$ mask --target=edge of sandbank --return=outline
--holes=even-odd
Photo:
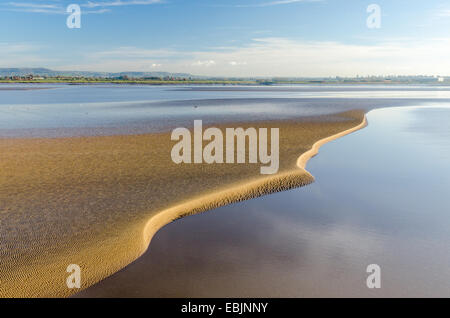
[[[307,185],[314,182],[314,178],[306,169],[307,162],[313,157],[318,154],[320,147],[327,143],[364,128],[368,125],[366,114],[364,114],[362,122],[355,126],[346,130],[325,138],[321,139],[314,143],[310,149],[299,156],[296,163],[297,169],[288,172],[254,180],[239,183],[226,189],[207,194],[163,210],[151,217],[146,223],[144,227],[143,234],[142,252],[140,256],[145,253],[153,237],[160,228],[182,217],[203,212],[229,204],[254,198],[267,194],[278,192],[298,187]]]
[[[142,241],[140,251],[135,259],[126,265],[125,267],[131,264],[138,259],[146,252],[150,245],[152,239],[157,232],[166,225],[185,216],[197,214],[211,210],[225,205],[247,200],[269,194],[307,185],[314,182],[314,178],[306,169],[307,162],[319,152],[320,147],[327,143],[361,129],[367,126],[367,119],[365,113],[361,123],[353,127],[328,137],[326,137],[315,142],[310,149],[300,155],[291,170],[278,174],[239,182],[229,186],[224,189],[207,193],[201,195],[157,212],[138,226],[137,231],[142,231]],[[79,291],[89,289],[90,285]],[[98,283],[110,275],[97,282]]]

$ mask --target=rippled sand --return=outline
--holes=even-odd
[[[82,289],[87,287],[112,274],[139,257],[146,249],[154,233],[167,223],[186,214],[197,213],[232,202],[307,184],[313,181],[313,177],[299,166],[321,146],[315,142],[357,127],[362,127],[364,114],[361,110],[294,121],[229,124],[222,127],[280,127],[280,171],[274,176],[260,175],[260,164],[204,164],[176,165],[171,161],[170,152],[173,145],[169,133],[124,136],[39,139],[0,139],[0,297],[50,297],[69,296],[79,290],[68,289],[65,282],[68,275],[65,268],[70,264],[80,264],[82,271]]]

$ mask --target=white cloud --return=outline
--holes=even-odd
[[[2,4],[1,10],[20,12],[40,13],[57,14],[67,14],[61,4],[57,3],[42,3],[36,4],[38,3],[24,2],[10,2]]]
[[[215,65],[217,63],[213,60],[207,60],[203,61],[197,61],[191,64],[194,66],[205,66],[207,67]]]
[[[283,5],[296,3],[303,2],[321,2],[324,0],[280,0],[276,1],[266,2],[256,4],[236,5],[236,7],[266,7],[270,6]]]
[[[438,11],[436,15],[438,17],[450,17],[450,9],[445,9]]]
[[[38,53],[40,47],[28,44],[18,43],[4,43],[0,42],[0,56],[2,57],[0,60],[0,67],[31,67],[43,65],[47,63],[52,62],[49,59],[41,57]]]
[[[247,62],[240,62],[234,61],[230,61],[229,64],[233,66],[246,65],[247,65]]]
[[[60,7],[59,5],[55,4],[43,4],[25,3],[13,2],[9,2],[8,5],[15,7],[35,8],[38,9],[56,9]]]
[[[82,6],[91,8],[98,7],[115,7],[119,6],[140,5],[149,5],[153,4],[162,3],[162,0],[133,0],[125,1],[119,0],[116,0],[112,1],[88,1],[87,3],[83,4],[82,5]]]
[[[54,0],[53,3],[45,3],[17,2],[11,2],[0,4],[2,10],[18,12],[40,13],[53,14],[67,14],[66,9],[66,5],[57,0]],[[79,5],[88,10],[81,10],[83,14],[97,14],[106,13],[112,11],[107,7],[113,7],[137,5],[148,5],[162,3],[164,0],[131,0],[127,1],[121,0],[113,0],[109,1],[88,1]],[[90,10],[88,9],[100,8],[95,10]],[[51,1],[53,0],[46,0]]]
[[[162,49],[156,50],[129,47],[116,49],[111,51],[93,52],[85,55],[83,63],[68,65],[60,65],[59,69],[114,71],[139,70],[139,65],[164,64],[164,71],[175,72],[183,72],[201,75],[222,76],[280,76],[303,77],[374,75],[384,75],[397,74],[401,75],[432,74],[450,75],[450,39],[445,38],[416,41],[409,39],[366,44],[350,44],[338,42],[312,41],[296,41],[291,39],[277,38],[258,38],[241,47],[229,47],[221,49],[209,49],[205,51],[179,51]]]
[[[181,54],[178,52],[166,49],[145,49],[133,47],[119,47],[112,50],[103,51],[99,51],[87,54],[87,57],[91,59],[103,59],[108,58],[125,59],[160,58],[164,57],[165,58]]]

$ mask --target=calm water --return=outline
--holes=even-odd
[[[274,86],[268,87],[248,86],[244,87],[228,86],[185,86],[92,85],[0,85],[0,137],[46,137],[92,135],[132,134],[166,130],[175,127],[191,125],[194,119],[201,119],[207,124],[227,121],[280,119],[334,113],[356,108],[369,109],[391,106],[420,105],[429,103],[450,104],[450,87],[430,86],[372,86],[368,85],[352,86]],[[49,89],[29,90],[10,90],[14,88],[44,88]]]
[[[316,178],[316,182],[309,186],[230,205],[206,213],[185,218],[169,224],[157,233],[145,255],[129,266],[97,285],[83,292],[79,296],[147,296],[214,297],[261,296],[267,297],[336,296],[388,297],[393,296],[450,296],[450,108],[381,108],[368,114],[369,127],[325,145],[317,156],[308,163],[308,169]],[[366,286],[366,266],[374,263],[381,266],[381,289],[369,290]]]

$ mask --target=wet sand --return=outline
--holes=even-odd
[[[75,297],[290,297],[445,297],[450,294],[450,217],[448,210],[450,199],[447,194],[450,183],[450,126],[450,108],[415,107],[409,108],[389,108],[372,111],[368,115],[369,127],[320,147],[320,154],[308,163],[307,168],[317,180],[308,186],[232,204],[168,224],[155,235],[146,253],[130,265],[99,283],[79,293]],[[368,289],[366,266],[373,263],[381,265],[381,289]]]
[[[259,174],[260,165],[243,164],[177,165],[170,160],[170,151],[173,145],[168,132],[142,135],[35,139],[0,139],[0,169],[5,172],[0,175],[0,222],[1,228],[0,255],[2,261],[0,271],[0,297],[56,297],[72,295],[75,291],[66,287],[66,267],[70,264],[79,264],[82,269],[82,289],[86,288],[126,266],[145,252],[155,232],[169,222],[184,215],[201,212],[230,203],[296,187],[311,183],[314,177],[296,164],[305,165],[306,159],[315,154],[320,144],[332,135],[334,139],[364,125],[364,111],[353,111],[332,115],[311,117],[300,120],[243,123],[223,125],[218,127],[280,127],[280,168],[277,174],[269,177]]]

